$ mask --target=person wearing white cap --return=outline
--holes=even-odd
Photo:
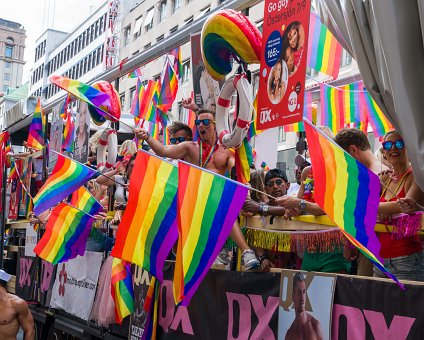
[[[22,299],[15,295],[7,293],[7,283],[11,280],[11,275],[7,273],[2,269],[0,269],[0,339],[3,340],[16,339],[19,329],[22,328],[25,334],[24,339],[27,340],[33,340],[35,336],[34,327],[34,322],[30,311],[26,302]]]

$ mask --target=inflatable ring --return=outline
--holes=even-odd
[[[239,148],[248,132],[252,118],[253,96],[252,97],[253,90],[251,85],[244,74],[239,74],[228,79],[222,88],[217,102],[216,113],[216,127],[219,141],[224,146],[228,148]],[[231,105],[231,97],[236,90],[239,97],[239,113],[233,130],[230,132],[229,124],[228,121],[229,109]]]
[[[111,168],[116,162],[118,150],[117,135],[115,130],[108,128],[102,132],[100,137],[99,144],[97,151],[97,167],[100,172]]]
[[[96,82],[92,84],[92,87],[100,91],[109,95],[110,99],[110,106],[102,106],[96,107],[89,104],[89,111],[92,119],[94,123],[98,126],[102,125],[106,120],[112,121],[114,122],[119,121],[121,114],[121,108],[120,104],[119,95],[116,90],[109,82],[101,80]],[[103,113],[106,112],[107,114]]]
[[[246,64],[255,63],[259,63],[261,58],[262,35],[258,28],[245,16],[242,13],[229,9],[219,11],[215,14],[210,16],[204,23],[201,34],[201,51],[204,64],[207,71],[213,78],[219,81],[232,71],[232,59],[242,59]]]

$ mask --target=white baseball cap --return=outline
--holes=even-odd
[[[13,276],[9,274],[2,269],[0,269],[0,280],[2,280],[6,282],[8,282],[12,277]]]

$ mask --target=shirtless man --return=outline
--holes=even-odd
[[[199,134],[200,138],[199,142],[187,141],[174,145],[165,146],[160,142],[150,137],[149,133],[144,129],[136,128],[134,131],[138,139],[145,140],[157,156],[182,160],[209,170],[223,176],[228,170],[229,174],[235,163],[234,157],[229,150],[223,147],[218,144],[214,112],[202,109],[197,111],[198,116],[195,121]],[[242,259],[247,270],[258,268],[260,264],[255,255],[254,251],[250,249],[246,242],[237,222],[232,229],[230,236],[236,243],[242,252]]]
[[[318,320],[316,319],[305,310],[306,290],[305,278],[303,272],[298,272],[294,275],[293,282],[293,288],[292,297],[295,313],[295,319],[286,334],[285,339],[288,340],[295,340],[299,339],[306,340],[318,340],[323,339],[323,334],[321,326]]]
[[[33,340],[35,335],[34,328],[34,324],[31,312],[30,312],[26,302],[17,296],[10,294],[6,291],[7,283],[10,280],[11,276],[4,271],[0,269],[0,339],[5,340],[15,340],[20,327],[22,328],[25,334],[24,340]]]

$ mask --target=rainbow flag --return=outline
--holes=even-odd
[[[320,86],[321,104],[321,125],[329,127],[333,132],[335,134],[344,127],[345,123],[344,96],[344,92],[339,90],[338,88],[331,87],[322,83]]]
[[[36,105],[33,118],[31,122],[29,133],[27,141],[27,146],[36,149],[41,150],[45,144],[44,133],[46,124],[44,112],[41,108],[41,101],[39,97]]]
[[[379,268],[399,284],[398,280],[386,270],[381,262],[382,260],[379,254],[381,245],[374,230],[377,218],[380,193],[380,181],[377,175],[347,153],[311,123],[305,119],[305,127],[314,175],[314,197],[316,202],[354,245]]]
[[[49,218],[46,226],[46,230],[42,237],[34,249],[34,252],[41,258],[53,264],[65,262],[78,256],[83,256],[86,248],[86,244],[94,218],[77,207],[79,206],[93,213],[97,213],[102,210],[102,206],[87,192],[89,199],[79,201],[77,205],[74,207],[65,203],[61,203],[54,208]]]
[[[130,263],[117,258],[113,258],[112,266],[111,279],[111,292],[113,299],[115,303],[115,319],[118,324],[122,324],[122,320],[127,316],[134,312],[134,295],[132,278],[131,274]]]
[[[152,80],[149,80],[147,85],[140,90],[139,98],[140,102],[139,113],[138,118],[146,120],[152,122],[157,122],[156,115],[156,105],[157,101],[156,101],[158,89],[158,83]]]
[[[167,114],[168,110],[171,108],[174,101],[176,97],[179,85],[178,84],[178,80],[175,72],[169,60],[165,65],[166,69],[163,76],[161,80],[161,87],[157,104],[157,108],[164,114]]]
[[[155,123],[149,122],[148,125],[148,129],[147,129],[151,137],[157,140],[158,140],[160,131],[159,126],[160,125]]]
[[[71,98],[69,94],[68,94],[65,99],[62,103],[59,109],[59,113],[60,117],[66,120],[68,115],[68,105],[70,104],[71,100]]]
[[[8,178],[8,183],[11,183],[14,179],[18,178],[18,172],[17,174],[16,164],[14,160],[12,160],[11,163],[10,170]]]
[[[63,133],[62,142],[62,149],[71,153],[75,152],[74,151],[75,129],[75,119],[74,119],[72,111],[67,114],[67,116]]]
[[[253,155],[252,148],[250,144],[245,137],[242,144],[239,148],[235,149],[235,156],[236,176],[238,181],[244,184],[249,183],[250,179],[250,167],[253,162]]]
[[[96,171],[82,164],[72,160],[66,157],[61,154],[57,154],[58,158],[52,173],[34,198],[34,205],[33,212],[37,215],[48,209],[64,199],[96,175]]]
[[[165,146],[170,145],[170,134],[168,129],[165,125],[165,127],[163,127],[163,142]]]
[[[363,87],[362,82],[357,82],[349,84],[339,87],[338,91],[340,91],[343,99],[343,111],[345,122],[346,125],[352,123],[357,124],[361,121],[361,117],[360,110],[361,110],[360,99],[362,92]]]
[[[132,101],[130,111],[130,112],[134,117],[138,117],[140,113],[140,101],[141,91],[144,90],[143,85],[142,87],[142,83],[139,78],[137,81],[136,89]]]
[[[263,131],[264,130],[258,130],[257,127],[257,115],[258,101],[257,94],[253,103],[252,120],[253,118],[251,125],[250,123],[249,130],[247,136],[247,140],[250,141],[251,139],[252,138]]]
[[[183,72],[183,66],[182,62],[181,51],[180,47],[177,47],[168,54],[173,57],[173,61],[172,65],[175,72],[179,80],[180,79],[183,77],[184,70]]]
[[[138,68],[134,70],[128,74],[128,78],[139,78],[143,76],[143,74],[141,70],[141,68]]]
[[[144,151],[138,151],[133,170],[133,175],[130,181],[128,203],[117,232],[115,245],[112,251],[112,256],[137,264],[162,281],[163,277],[162,268],[167,257],[178,237],[176,215],[177,202],[178,170],[174,165]]]
[[[160,285],[158,280],[153,276],[151,280],[145,301],[144,307],[144,311],[148,312],[143,334],[142,335],[141,340],[155,340],[157,331],[158,319],[159,302],[160,290]]]
[[[332,34],[321,22],[319,16],[315,13],[311,12],[310,19],[308,49],[308,66],[316,70],[331,76],[333,79],[337,79],[339,72],[342,53],[342,47]]]
[[[248,187],[226,178],[181,161],[180,160],[178,168],[179,183],[178,192],[178,231],[179,235],[174,276],[174,294],[175,302],[187,306],[195,292],[225,243],[241,209],[248,192]]]
[[[366,114],[368,122],[370,123],[374,134],[377,138],[383,136],[390,131],[394,130],[394,128],[387,118],[367,91],[362,92],[362,103],[366,110]]]

